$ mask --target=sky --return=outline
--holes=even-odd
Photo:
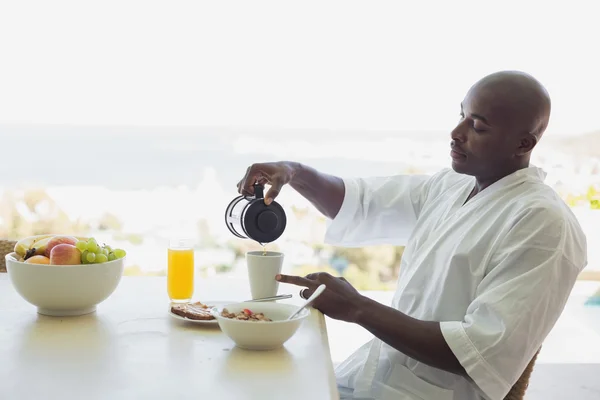
[[[0,123],[49,124],[260,127],[389,130],[447,130],[457,122],[460,102],[471,84],[488,73],[504,69],[519,69],[535,75],[547,88],[553,100],[553,113],[549,130],[558,134],[577,134],[600,129],[596,115],[600,109],[600,27],[596,16],[600,14],[600,1],[549,2],[545,1],[434,1],[412,2],[390,1],[217,1],[55,1],[0,0]]]

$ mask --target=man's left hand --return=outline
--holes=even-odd
[[[280,282],[301,286],[306,288],[301,292],[303,298],[309,298],[312,294],[321,284],[325,284],[326,288],[322,294],[314,301],[313,306],[324,314],[332,318],[349,322],[356,322],[358,307],[363,296],[349,283],[343,278],[335,277],[327,273],[313,273],[303,277],[281,274],[275,278]]]

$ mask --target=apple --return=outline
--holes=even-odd
[[[70,236],[68,236],[58,235],[51,238],[49,240],[46,246],[45,254],[43,254],[47,257],[50,257],[52,249],[57,245],[62,244],[69,244],[75,246],[78,241],[78,239],[74,237]]]
[[[55,265],[76,265],[81,264],[81,252],[74,245],[62,243],[53,247],[50,254],[50,264]]]
[[[36,264],[50,264],[50,260],[48,257],[40,255],[35,255],[25,260],[25,263]]]

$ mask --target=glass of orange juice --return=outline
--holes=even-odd
[[[172,302],[177,303],[186,303],[191,301],[194,291],[194,258],[193,241],[190,239],[175,239],[170,241],[168,252],[168,259],[167,284],[168,294]]]

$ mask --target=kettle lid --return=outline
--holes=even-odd
[[[246,235],[250,238],[260,243],[266,243],[273,242],[281,236],[285,229],[287,221],[286,215],[282,206],[274,201],[269,205],[265,204],[261,188],[255,186],[255,199],[245,208],[242,225]]]

